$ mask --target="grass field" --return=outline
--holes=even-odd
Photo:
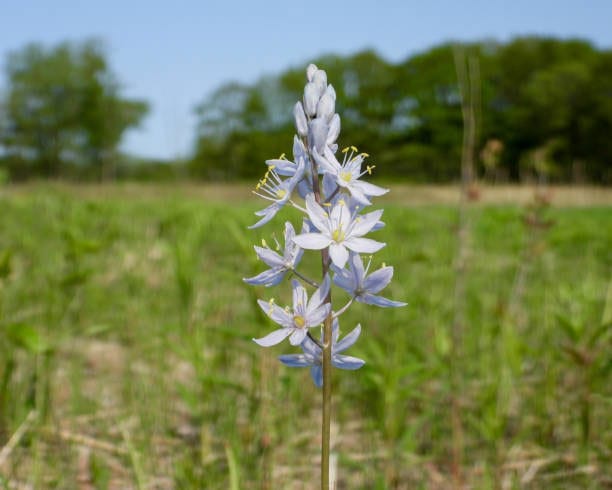
[[[316,489],[320,438],[320,395],[305,370],[282,367],[275,356],[293,351],[287,343],[265,350],[250,340],[271,331],[271,322],[257,309],[256,298],[286,297],[285,287],[273,291],[246,287],[240,279],[263,270],[251,247],[281,230],[283,218],[298,218],[288,211],[263,229],[247,231],[259,206],[245,186],[88,186],[38,184],[0,190],[0,489]],[[344,333],[360,322],[364,332],[351,353],[366,360],[366,367],[356,372],[334,371],[333,449],[338,458],[338,489],[446,489],[459,478],[467,489],[612,489],[612,382],[612,191],[599,189],[552,189],[551,206],[531,205],[532,189],[481,189],[481,201],[469,206],[465,294],[457,294],[457,193],[451,188],[397,186],[384,202],[386,227],[376,237],[389,244],[374,260],[395,266],[395,278],[384,295],[410,303],[405,309],[383,310],[358,304],[342,317]],[[453,453],[452,405],[460,412],[461,452]],[[453,348],[453,325],[459,324],[459,343]]]

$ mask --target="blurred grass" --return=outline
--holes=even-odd
[[[32,412],[36,420],[0,466],[0,488],[311,489],[318,480],[320,397],[306,370],[280,368],[275,356],[293,351],[287,343],[271,349],[261,349],[249,340],[274,328],[256,307],[256,297],[287,299],[287,288],[270,290],[246,288],[240,279],[262,270],[250,246],[283,230],[273,224],[256,231],[246,230],[258,208],[241,186],[204,190],[193,187],[77,187],[40,184],[8,190],[0,199],[0,448]],[[512,204],[488,204],[470,207],[473,234],[468,262],[466,332],[461,350],[462,410],[465,428],[465,479],[470,488],[597,489],[611,486],[611,414],[612,208],[583,200],[563,202],[557,190],[552,201],[564,203],[543,211],[552,227],[539,229],[525,225],[526,207]],[[344,332],[361,322],[365,332],[351,353],[368,361],[360,372],[334,372],[334,448],[339,457],[339,489],[450,488],[449,356],[453,303],[456,208],[430,197],[412,206],[409,186],[385,202],[385,227],[376,238],[389,243],[374,259],[395,266],[395,278],[384,295],[410,303],[405,309],[383,310],[358,304],[342,317]],[[524,282],[517,294],[517,276]],[[315,258],[304,265],[317,267]]]

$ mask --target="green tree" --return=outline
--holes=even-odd
[[[82,43],[65,43],[49,48],[35,43],[9,54],[6,65],[7,90],[3,105],[0,141],[8,158],[26,167],[28,172],[48,177],[58,176],[63,170],[88,165],[95,167],[98,175],[102,177],[111,174],[116,157],[117,148],[125,131],[139,124],[148,109],[146,102],[121,98],[119,83],[109,67],[101,44],[95,40]]]

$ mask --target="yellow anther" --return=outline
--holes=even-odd
[[[327,207],[331,207],[332,204],[329,202],[325,202],[324,201],[323,206]]]
[[[370,155],[366,153],[361,153],[361,156],[365,158],[368,158]]]
[[[350,147],[353,152],[357,153],[358,151],[358,149],[354,146],[352,146]]]
[[[332,239],[336,242],[338,243],[343,241],[345,237],[345,235],[342,229],[340,227],[332,232]]]
[[[372,174],[372,170],[377,166],[374,165],[370,166],[369,164],[367,167],[366,165],[366,169],[368,173],[369,174],[371,175]]]
[[[265,239],[262,238],[261,242],[263,247],[268,248],[269,248],[265,240]]]
[[[343,200],[345,199],[340,199],[339,201],[338,199],[338,205],[343,206],[347,205],[345,204],[347,203]]]
[[[276,192],[276,196],[280,199],[281,199],[287,194],[286,190],[282,189],[278,189]]]
[[[285,153],[282,153],[279,158],[281,160],[287,159],[286,158]]]
[[[349,147],[346,147],[342,149],[342,153],[347,153],[349,151]]]
[[[274,171],[275,166],[276,165],[270,165],[268,171],[266,173],[267,176],[273,169]]]
[[[275,299],[273,298],[271,298],[268,303],[269,303],[270,306],[274,305],[275,301]]]
[[[382,267],[381,265],[382,268],[386,267],[386,263],[384,262],[382,262]]]

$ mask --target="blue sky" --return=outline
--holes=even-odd
[[[193,107],[215,88],[228,80],[253,82],[263,75],[280,72],[289,66],[306,65],[309,60],[323,53],[349,54],[366,47],[375,49],[390,61],[397,61],[448,39],[473,40],[489,37],[504,41],[521,34],[541,34],[588,39],[600,48],[612,48],[612,0],[486,0],[423,0],[416,2],[407,0],[343,1],[321,0],[299,1],[176,0],[172,2],[131,0],[86,1],[82,0],[0,0],[0,58],[4,60],[6,53],[33,41],[49,44],[95,37],[105,40],[112,68],[125,86],[125,95],[148,99],[153,109],[140,129],[128,132],[122,146],[126,150],[145,156],[168,158],[186,156],[190,152],[194,131]]]

